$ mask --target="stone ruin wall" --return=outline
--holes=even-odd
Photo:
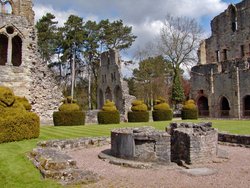
[[[231,5],[222,13],[214,18],[211,23],[212,31],[212,36],[201,43],[200,48],[198,52],[200,61],[198,65],[192,68],[191,85],[191,96],[196,102],[200,109],[204,109],[204,106],[208,106],[209,115],[207,114],[204,116],[217,117],[215,118],[224,117],[224,108],[222,102],[223,97],[228,101],[229,109],[225,117],[238,118],[244,118],[249,117],[250,104],[250,100],[246,99],[250,94],[250,88],[245,86],[250,85],[250,73],[249,69],[250,59],[250,23],[248,19],[250,16],[250,0],[246,0],[235,5]],[[205,104],[200,100],[204,96],[207,100],[207,104]]]
[[[170,126],[169,131],[171,135],[171,161],[179,163],[183,161],[188,164],[201,163],[210,161],[217,156],[218,131],[212,127],[212,123],[202,123],[198,124],[188,123],[171,123]]]
[[[218,133],[217,129],[212,128],[212,123],[205,123],[194,124],[196,123],[170,123],[170,126],[166,128],[166,132],[157,130],[152,127],[128,128],[123,128],[115,129],[111,131],[111,155],[119,158],[139,161],[146,162],[153,162],[169,164],[173,162],[180,164],[183,162],[187,164],[195,164],[209,162],[217,157],[218,149]]]
[[[126,114],[129,109],[131,105],[132,100],[136,99],[135,98],[134,96],[129,95],[129,91],[127,83],[123,80],[121,70],[121,62],[119,54],[117,50],[111,50],[101,54],[101,64],[99,68],[99,73],[97,95],[97,99],[98,109],[101,109],[106,100],[108,99],[115,102],[117,108],[120,112],[122,114],[126,116]]]
[[[59,105],[62,95],[59,89],[51,71],[47,67],[41,60],[37,51],[36,31],[34,25],[34,13],[32,9],[32,1],[28,0],[24,1],[14,1],[10,1],[12,5],[12,14],[8,14],[0,13],[0,35],[2,44],[5,39],[11,42],[5,42],[8,44],[6,61],[2,60],[0,64],[0,84],[9,87],[13,89],[15,94],[19,96],[24,96],[32,103],[32,110],[36,112],[40,117],[42,123],[52,123],[52,113],[56,110]],[[21,40],[17,45],[22,46],[18,55],[21,59],[20,62],[13,59],[16,55],[12,56],[11,54],[17,52],[13,49],[16,48],[16,43],[11,44],[12,39],[16,36]],[[8,32],[8,28],[12,28],[14,33]],[[1,57],[4,57],[3,53],[1,52]]]

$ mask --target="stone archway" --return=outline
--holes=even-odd
[[[243,105],[244,109],[243,108],[243,113],[245,117],[250,117],[250,95],[248,95],[244,97],[243,101]]]
[[[227,98],[223,96],[220,101],[220,116],[223,117],[229,117],[230,113],[230,107],[229,102]]]
[[[116,106],[119,111],[121,111],[123,107],[122,92],[121,88],[119,87],[121,86],[116,86],[114,91],[115,101]]]
[[[0,65],[5,65],[7,63],[8,49],[8,37],[2,34],[0,34]]]
[[[22,40],[19,36],[15,36],[14,38],[13,36],[12,43],[12,62],[13,66],[20,66],[22,63]]]
[[[205,116],[205,117],[209,116],[209,110],[208,101],[207,97],[203,96],[202,96],[198,99],[197,103],[199,112],[199,116],[202,116],[200,117]]]
[[[99,93],[99,108],[101,109],[102,108],[104,104],[104,99],[103,92],[100,88]]]
[[[105,100],[109,100],[112,101],[112,93],[110,87],[107,87],[106,91],[105,92]]]

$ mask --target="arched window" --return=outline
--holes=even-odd
[[[1,4],[0,6],[1,10],[0,8],[0,13],[7,14],[12,14],[12,6],[10,1],[8,0],[0,0],[0,4]]]
[[[7,36],[6,36],[2,34],[0,34],[0,65],[5,65],[7,63],[8,49],[8,40]]]
[[[229,116],[230,108],[229,103],[226,97],[222,97],[220,103],[221,118],[222,117],[228,117]]]
[[[99,108],[101,109],[103,107],[104,103],[104,99],[102,90],[100,88],[99,93]]]
[[[237,31],[238,27],[237,20],[237,10],[235,6],[236,5],[230,5],[229,10],[230,10],[231,24],[231,28],[233,32]]]
[[[198,100],[198,104],[199,116],[209,116],[209,110],[208,101],[207,97],[203,96],[201,96]]]
[[[105,92],[105,100],[109,100],[112,101],[112,95],[111,90],[108,86]]]
[[[115,99],[115,103],[118,110],[121,111],[123,106],[122,94],[122,90],[121,90],[120,86],[116,86],[114,91]]]
[[[20,66],[22,62],[22,40],[19,36],[15,36],[14,38],[13,36],[12,43],[12,64],[15,66]]]

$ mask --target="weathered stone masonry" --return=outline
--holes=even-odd
[[[151,127],[141,127],[139,128],[124,128],[116,129],[111,131],[111,153],[113,156],[125,159],[130,159],[139,161],[150,162],[155,162],[170,163],[171,159],[170,158],[170,152],[171,154],[170,147],[171,143],[170,142],[170,135],[163,131],[159,131]]]
[[[250,118],[250,87],[248,87],[250,83],[250,72],[249,68],[250,58],[250,24],[249,20],[250,14],[250,0],[245,0],[235,5],[230,5],[224,12],[217,16],[211,21],[212,35],[211,37],[203,41],[198,52],[200,61],[198,65],[192,68],[191,83],[191,98],[194,98],[199,108],[199,112],[201,116],[219,117],[244,118]]]
[[[181,160],[188,164],[198,163],[202,163],[210,161],[217,156],[217,150],[218,134],[217,130],[213,128],[211,123],[202,123],[198,124],[188,123],[170,123],[169,132],[171,135],[171,161],[179,163]]]
[[[32,0],[6,0],[4,1],[0,0],[1,7],[0,10],[0,85],[3,85],[12,88],[17,95],[27,97],[32,104],[33,110],[39,114],[42,122],[47,122],[51,121],[51,117],[54,110],[56,110],[62,96],[52,74],[45,64],[43,64],[39,58],[39,55],[37,51],[37,47],[36,34],[34,24],[34,13],[32,9]]]
[[[101,109],[105,101],[109,99],[110,100],[115,102],[117,108],[120,112],[122,114],[126,114],[130,107],[131,103],[135,98],[134,96],[129,95],[129,90],[126,82],[123,80],[121,72],[121,61],[118,50],[110,50],[101,54],[101,64],[99,68],[98,89],[97,95],[97,99],[98,109]]]

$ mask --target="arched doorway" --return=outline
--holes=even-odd
[[[120,87],[121,86],[116,86],[114,91],[115,101],[116,106],[119,111],[123,110],[122,109],[123,104],[122,95],[122,91]]]
[[[5,65],[7,63],[8,45],[8,40],[7,36],[6,36],[2,34],[0,34],[0,65]]]
[[[108,86],[105,92],[105,100],[109,100],[112,101],[112,95],[111,90]]]
[[[22,62],[22,40],[19,36],[15,36],[14,38],[13,36],[12,43],[12,62],[13,66],[20,66]]]
[[[244,97],[243,103],[244,109],[243,113],[245,117],[250,117],[250,95],[248,95]]]
[[[198,99],[197,106],[198,104],[199,116],[203,117],[202,116],[208,117],[206,116],[209,116],[209,110],[208,101],[207,97],[203,96],[202,96]]]
[[[99,108],[101,109],[103,107],[104,103],[104,98],[102,90],[100,88],[99,93]]]
[[[229,103],[226,97],[222,97],[220,103],[220,113],[221,117],[228,117],[229,116],[230,108]]]

